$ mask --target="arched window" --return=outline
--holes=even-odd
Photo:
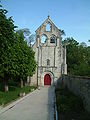
[[[54,35],[52,35],[50,39],[50,43],[56,43],[56,36]]]
[[[42,35],[41,38],[41,43],[45,43],[47,39],[47,36],[46,35]]]
[[[51,27],[49,23],[46,25],[46,31],[51,31]]]
[[[50,66],[50,61],[51,60],[47,59],[47,65]]]

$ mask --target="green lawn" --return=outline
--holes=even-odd
[[[35,86],[26,86],[22,88],[18,87],[10,86],[9,88],[9,92],[5,93],[5,92],[0,91],[0,105],[6,105],[6,104],[11,102],[11,101],[15,100],[20,97],[20,93],[24,93],[24,91],[26,95],[27,94],[33,90],[33,89],[37,89],[36,88]]]
[[[82,101],[80,98],[76,96],[72,93],[66,89],[62,88],[57,88],[56,91],[56,101],[58,112],[58,114],[59,120],[90,120],[90,114],[86,111],[85,110],[83,106],[83,102]]]

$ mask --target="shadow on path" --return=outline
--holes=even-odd
[[[54,86],[50,86],[48,89],[48,120],[54,120],[54,116],[55,108],[54,110],[55,106],[55,87]]]

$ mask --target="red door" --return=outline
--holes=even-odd
[[[44,77],[44,85],[51,85],[51,78],[49,74],[46,74]]]

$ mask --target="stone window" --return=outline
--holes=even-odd
[[[53,35],[52,36],[50,39],[50,43],[56,43],[56,37],[57,36]]]
[[[50,61],[51,60],[47,59],[47,65],[50,66]]]
[[[46,26],[46,31],[49,31],[47,32],[51,31],[51,25],[48,23]]]
[[[42,35],[41,38],[41,43],[45,43],[47,39],[47,36],[46,35]]]

